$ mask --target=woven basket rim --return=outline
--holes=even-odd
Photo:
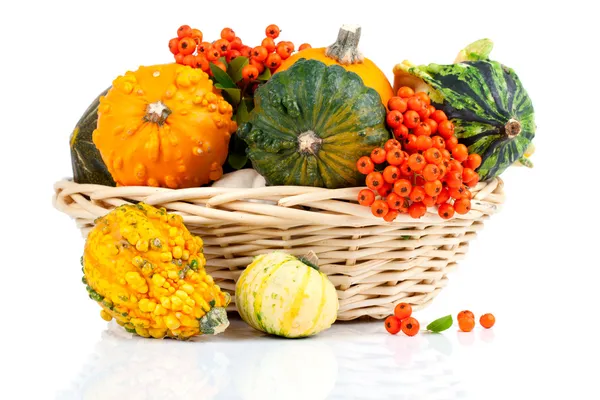
[[[53,201],[56,208],[76,218],[94,218],[105,214],[111,208],[124,204],[141,201],[154,206],[167,206],[171,211],[189,218],[193,216],[202,217],[204,221],[196,217],[196,222],[208,225],[234,224],[276,226],[294,225],[345,226],[452,225],[463,220],[471,221],[496,212],[498,207],[504,201],[503,182],[499,177],[488,181],[479,183],[471,189],[473,195],[471,212],[463,215],[456,214],[452,219],[444,220],[438,215],[435,207],[429,207],[426,216],[416,220],[405,214],[401,214],[391,223],[372,215],[370,208],[359,205],[356,200],[359,191],[365,187],[355,187],[338,189],[298,186],[271,186],[256,188],[240,188],[206,187],[176,189],[141,186],[126,186],[114,187],[92,184],[80,184],[66,178],[55,183],[54,188],[55,193]]]

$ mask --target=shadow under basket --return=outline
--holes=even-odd
[[[188,229],[203,239],[208,271],[220,287],[233,294],[236,280],[256,255],[281,249],[296,256],[302,256],[313,250],[319,258],[319,266],[336,287],[340,304],[337,320],[350,320],[365,316],[381,319],[392,313],[396,303],[408,302],[416,309],[426,307],[447,283],[447,274],[455,269],[457,261],[463,258],[468,248],[468,243],[483,226],[483,221],[498,211],[504,200],[503,181],[497,178],[472,188],[472,209],[467,215],[456,215],[450,220],[442,220],[432,207],[423,218],[416,220],[402,213],[392,224],[372,215],[369,208],[356,204],[356,198],[361,188],[331,189],[291,186],[279,186],[245,189],[203,187],[177,190],[151,187],[113,187],[75,183],[69,179],[55,183],[54,206],[74,218],[85,238],[94,225],[94,220],[123,204],[142,202],[182,215]],[[233,296],[230,310],[235,310]]]

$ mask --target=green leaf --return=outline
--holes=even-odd
[[[265,68],[265,69],[262,74],[261,74],[256,78],[261,81],[266,81],[270,79],[271,77],[271,72],[269,68]]]
[[[225,88],[237,88],[236,84],[233,81],[229,75],[217,66],[211,62],[210,64],[210,68],[213,74],[215,80]]]
[[[239,105],[237,109],[236,116],[236,120],[238,127],[242,125],[244,123],[248,121],[249,117],[249,112],[247,102],[245,98]]]
[[[437,333],[444,331],[448,329],[452,326],[453,322],[452,316],[451,315],[447,315],[447,316],[439,318],[432,322],[427,326],[427,330]]]
[[[228,157],[228,162],[231,167],[237,170],[242,169],[246,164],[248,160],[247,156],[242,154],[234,153],[230,153]]]
[[[233,81],[237,83],[243,79],[242,74],[242,70],[245,66],[249,64],[249,60],[247,57],[239,56],[232,60],[230,64],[227,72],[229,76],[233,79]]]
[[[214,85],[217,89],[221,89],[226,100],[234,107],[238,105],[241,99],[241,89],[237,88],[227,88],[222,85],[218,83]]]

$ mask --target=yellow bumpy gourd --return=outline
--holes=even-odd
[[[204,269],[205,263],[202,240],[188,231],[181,216],[167,213],[164,207],[160,209],[142,203],[135,205],[123,205],[95,221],[96,225],[87,238],[82,260],[84,276],[83,280],[91,298],[102,307],[101,317],[109,322],[113,318],[128,331],[144,337],[186,339],[199,334],[216,334],[222,332],[228,325],[225,309],[230,300],[229,294],[221,291]]]

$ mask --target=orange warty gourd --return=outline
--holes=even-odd
[[[389,81],[380,68],[370,60],[362,55],[358,49],[358,45],[361,33],[361,27],[354,25],[343,25],[340,29],[336,42],[327,48],[313,48],[302,50],[291,56],[283,62],[276,72],[279,72],[287,69],[301,58],[318,60],[328,65],[338,64],[347,70],[355,73],[361,77],[365,86],[373,88],[379,93],[382,103],[387,107],[388,100],[394,96],[393,90]]]
[[[93,133],[93,140],[115,182],[123,186],[141,185],[180,188],[199,186],[220,178],[223,172],[222,166],[227,157],[230,136],[238,127],[232,119],[232,106],[224,100],[207,75],[199,69],[174,64],[141,67],[135,72],[130,71],[114,80],[112,87],[105,96],[100,98],[97,129]]]

